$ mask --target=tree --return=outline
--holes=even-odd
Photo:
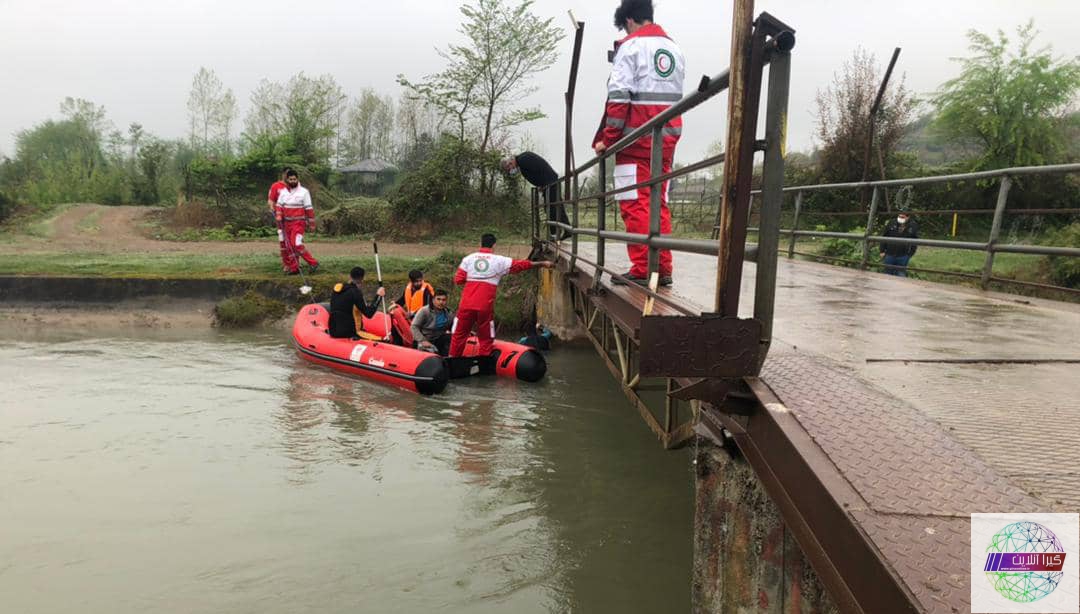
[[[60,106],[61,112],[71,121],[85,128],[88,133],[96,140],[100,140],[109,128],[111,123],[107,120],[105,107],[80,98],[66,97]]]
[[[543,20],[531,12],[532,0],[511,4],[506,0],[476,0],[460,8],[464,19],[460,29],[467,39],[467,44],[451,46],[440,54],[449,63],[442,72],[428,76],[418,83],[413,83],[400,74],[397,81],[417,97],[442,110],[445,116],[452,117],[458,125],[460,139],[465,140],[468,125],[477,125],[479,137],[475,141],[482,156],[498,133],[512,127],[544,116],[538,108],[518,108],[519,104],[536,89],[530,83],[532,78],[552,65],[558,56],[556,48],[563,35],[550,18]]]
[[[379,96],[373,89],[365,88],[360,95],[350,106],[346,114],[344,134],[340,148],[339,157],[344,164],[372,158],[387,160],[393,157],[394,141],[393,137],[394,125],[394,101],[388,96]]]
[[[142,204],[157,204],[160,200],[160,188],[162,177],[168,169],[168,163],[173,150],[167,142],[155,137],[148,137],[139,149],[136,157],[139,173],[135,188],[136,196]]]
[[[336,152],[339,129],[347,97],[331,75],[312,78],[302,72],[292,77],[286,85],[276,84],[264,79],[251,94],[251,108],[246,119],[245,136],[251,144],[286,136],[305,164],[328,165]]]
[[[856,181],[883,172],[887,173],[894,163],[898,146],[913,118],[918,100],[906,89],[903,77],[892,79],[882,99],[875,122],[875,150],[879,150],[885,167],[876,173],[864,168],[864,154],[868,135],[870,112],[880,86],[880,70],[873,55],[860,48],[856,50],[827,89],[818,91],[816,99],[817,110],[816,133],[821,148],[819,162],[824,181]],[[876,151],[870,161],[871,168],[880,165]]]
[[[1032,21],[1017,29],[1016,50],[1010,50],[1010,41],[1003,31],[998,31],[995,37],[972,30],[967,32],[971,57],[955,58],[962,66],[960,75],[944,84],[931,100],[939,113],[934,126],[949,138],[974,141],[981,148],[981,155],[971,164],[975,170],[1051,163],[1062,159],[1066,152],[1066,118],[1080,85],[1080,58],[1054,59],[1049,46],[1036,51],[1032,49],[1037,34]]]
[[[401,141],[401,151],[405,152],[413,149],[424,139],[428,144],[441,133],[443,126],[442,117],[438,109],[428,102],[414,96],[402,95],[397,104],[397,124]],[[405,155],[400,153],[399,158]]]
[[[192,86],[187,105],[189,114],[190,138],[192,147],[201,153],[216,152],[230,153],[231,128],[237,114],[237,105],[232,91],[227,89],[213,71],[201,67],[193,79]]]

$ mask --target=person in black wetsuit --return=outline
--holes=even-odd
[[[502,167],[504,171],[510,174],[520,173],[524,179],[534,186],[540,188],[548,186],[543,192],[545,202],[550,203],[560,201],[560,192],[557,173],[544,158],[530,151],[526,151],[516,156],[508,157],[502,161]],[[549,205],[548,220],[569,224],[569,220],[563,205]],[[564,239],[571,235],[563,229],[559,229],[557,235],[560,239]],[[548,236],[555,237],[556,233],[554,228],[549,228]]]
[[[346,283],[339,283],[335,285],[330,300],[329,333],[331,337],[340,338],[356,338],[362,336],[361,323],[360,319],[355,316],[354,308],[368,318],[374,317],[380,302],[385,295],[385,288],[379,287],[376,292],[377,298],[370,305],[366,303],[361,290],[361,285],[365,276],[365,270],[361,267],[354,267],[350,273],[350,281]],[[371,338],[378,339],[374,334]]]

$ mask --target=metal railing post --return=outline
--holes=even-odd
[[[572,184],[572,204],[573,208],[572,213],[572,226],[575,231],[579,229],[579,194],[580,187],[578,175],[574,173]],[[569,271],[574,273],[578,254],[579,240],[579,235],[575,232],[571,235],[571,257],[569,265]]]
[[[866,226],[862,241],[862,255],[860,265],[860,269],[865,270],[868,264],[870,249],[870,242],[868,237],[872,235],[880,196],[880,188],[876,186],[873,189],[868,217]]]
[[[991,230],[986,249],[986,257],[980,284],[983,290],[987,290],[991,278],[995,253],[995,246],[998,241],[1009,192],[1013,181],[1008,175],[1004,175],[1001,179]]]
[[[606,197],[600,196],[597,200],[597,227],[598,231],[602,231],[606,230]],[[605,267],[606,241],[603,236],[598,235],[596,241],[597,250],[596,259],[597,264],[601,267]],[[599,163],[599,184],[600,188],[598,192],[602,195],[606,190],[606,158],[602,158]],[[603,275],[602,271],[597,270],[594,277],[595,287],[599,287],[601,279]]]
[[[660,235],[661,221],[661,209],[662,187],[661,183],[654,183],[650,185],[649,215],[649,241]],[[657,124],[652,131],[652,136],[650,170],[650,179],[654,180],[663,173],[662,143],[663,139],[662,135],[663,125]],[[648,248],[648,272],[646,279],[651,279],[652,273],[659,271],[659,249],[650,244]]]
[[[539,200],[539,193],[538,188],[533,187],[531,191],[531,206],[530,219],[532,227],[532,236],[534,244],[541,240],[540,225]]]
[[[761,323],[760,351],[758,361],[758,370],[764,364],[771,342],[775,301],[779,243],[780,217],[783,196],[785,144],[790,72],[790,55],[786,53],[777,53],[770,63],[766,105],[765,140],[766,144],[762,175],[762,182],[754,304],[754,318]]]
[[[794,257],[797,235],[795,234],[799,229],[800,216],[803,198],[803,191],[797,191],[795,199],[795,205],[793,224],[788,247],[788,258],[791,259]]]

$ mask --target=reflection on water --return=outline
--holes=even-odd
[[[677,612],[689,610],[691,484],[686,453],[663,452],[589,349],[564,347],[550,356],[549,378],[537,386],[502,380],[477,380],[453,385],[438,398],[420,397],[302,363],[278,334],[200,333],[199,337],[30,338],[9,332],[0,338],[0,369],[5,375],[0,411],[0,589],[6,612]]]

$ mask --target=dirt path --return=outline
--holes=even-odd
[[[100,253],[107,254],[158,253],[220,255],[250,254],[263,252],[277,256],[278,246],[275,238],[239,241],[205,241],[195,242],[161,241],[149,236],[148,217],[157,208],[140,206],[108,206],[93,204],[77,204],[66,208],[54,217],[42,223],[42,232],[34,234],[17,233],[4,235],[0,241],[0,254],[69,253]],[[471,251],[475,245],[468,243],[400,243],[380,242],[380,254],[388,256],[429,257],[451,248],[462,252]],[[342,256],[371,254],[371,244],[368,240],[343,242],[321,241],[317,235],[310,238],[309,245],[316,255]],[[516,257],[524,257],[530,251],[527,245],[501,245],[500,252]]]

